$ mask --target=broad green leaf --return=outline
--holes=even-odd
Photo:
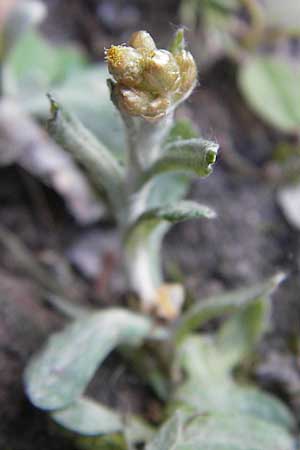
[[[85,435],[92,435],[111,434],[119,432],[123,430],[123,424],[121,418],[118,414],[106,407],[92,400],[83,397],[72,403],[69,407],[51,413],[51,417],[60,425],[69,430]]]
[[[279,273],[268,280],[251,287],[242,289],[201,300],[190,307],[182,316],[175,325],[174,332],[177,339],[181,339],[190,332],[206,323],[208,321],[214,318],[239,310],[241,306],[249,304],[258,298],[270,295],[284,279],[285,275],[283,273]]]
[[[1,31],[0,38],[0,60],[4,60],[9,54],[17,43],[23,41],[25,33],[32,27],[33,27],[43,20],[46,14],[46,9],[45,4],[37,0],[27,0],[26,2],[22,1],[16,2],[8,16]]]
[[[253,109],[260,117],[281,130],[287,132],[293,132],[298,130],[300,125],[300,68],[293,66],[287,62],[276,59],[266,56],[252,58],[240,68],[239,77],[239,84],[242,92],[246,100]]]
[[[86,58],[76,47],[68,46],[55,47],[52,45],[36,31],[32,31],[25,34],[8,58],[7,63],[16,79],[21,95],[26,96],[36,96],[40,88],[40,95],[45,95],[45,91],[49,89],[50,85],[63,80],[73,72],[82,68],[86,65]],[[22,94],[22,90],[27,91]]]
[[[121,166],[109,150],[74,116],[65,111],[52,97],[49,97],[51,102],[51,110],[52,116],[49,122],[49,132],[56,142],[69,152],[84,166],[89,179],[99,190],[103,189],[114,207],[116,214],[121,213],[124,208],[123,183],[123,171]]]
[[[155,175],[167,172],[192,172],[199,176],[208,176],[212,171],[212,166],[215,162],[218,148],[218,145],[211,141],[207,141],[199,138],[184,140],[179,140],[167,145],[164,149],[163,156],[156,160],[154,164],[148,169],[144,175],[144,181],[151,179]]]
[[[34,405],[42,409],[51,410],[64,408],[78,399],[93,376],[98,366],[115,347],[121,344],[136,345],[146,338],[151,337],[153,329],[153,322],[149,318],[119,309],[113,309],[102,312],[91,314],[69,325],[63,331],[53,335],[39,354],[32,358],[25,372],[25,384],[27,394]]]

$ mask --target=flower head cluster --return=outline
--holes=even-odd
[[[191,54],[184,48],[183,33],[180,41],[174,42],[170,51],[156,48],[155,42],[147,32],[141,31],[132,34],[128,45],[111,46],[105,53],[109,71],[116,81],[114,90],[119,106],[130,115],[143,117],[147,119],[157,119],[163,116],[178,103],[187,97],[195,85],[197,78],[197,71],[195,62]]]

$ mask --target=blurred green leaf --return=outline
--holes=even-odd
[[[109,92],[106,81],[108,77],[107,69],[103,63],[98,65],[91,65],[73,73],[63,82],[52,87],[51,89],[54,93],[56,98],[71,112],[76,115],[83,125],[96,135],[119,159],[124,159],[126,141],[120,116],[110,99]],[[48,119],[49,107],[44,91],[37,96],[27,95],[21,99],[25,109],[31,114],[43,120]]]
[[[146,338],[151,336],[153,329],[153,322],[148,318],[120,309],[113,309],[103,312],[90,314],[66,327],[64,331],[53,334],[40,353],[31,360],[25,372],[25,383],[27,395],[34,405],[42,409],[51,410],[59,409],[68,406],[80,397],[99,365],[114,348],[120,344],[136,345]]]
[[[53,412],[51,415],[55,422],[71,431],[79,433],[83,435],[93,435],[110,434],[122,431],[123,429],[123,425],[121,419],[118,414],[106,407],[92,400],[83,397],[73,403],[67,408]]]
[[[246,100],[250,106],[260,117],[281,130],[287,132],[294,132],[298,130],[300,125],[300,76],[299,67],[294,67],[287,62],[278,60],[268,56],[263,56],[259,57],[253,57],[240,68],[239,77],[239,84],[242,92]]]
[[[87,63],[86,59],[81,51],[75,47],[69,46],[54,47],[36,31],[32,31],[25,34],[23,38],[14,49],[7,60],[7,64],[15,77],[20,91],[27,89],[28,91],[27,95],[36,94],[39,88],[45,95],[45,90],[47,91],[52,84],[63,80],[74,72],[84,67]]]
[[[250,304],[258,298],[265,296],[269,296],[285,278],[284,273],[279,273],[266,281],[250,287],[230,292],[225,293],[199,301],[193,305],[183,314],[174,327],[174,332],[177,339],[179,340],[197,328],[200,327],[208,321],[215,318],[220,317],[225,314],[239,311],[244,306]]]
[[[238,414],[226,415],[215,413],[209,413],[201,415],[189,415],[181,411],[179,411],[163,425],[158,433],[150,443],[146,446],[146,450],[253,450],[292,450],[295,445],[294,440],[290,434],[281,427],[265,422],[259,420],[253,417],[243,416],[239,416]]]
[[[0,60],[5,60],[8,55],[17,44],[22,45],[26,32],[43,20],[46,14],[46,6],[41,2],[37,0],[27,0],[26,2],[22,1],[16,2],[5,21],[0,36]]]
[[[178,364],[184,371],[187,379],[177,389],[174,397],[172,409],[180,407],[189,407],[192,413],[199,414],[221,413],[247,415],[291,429],[294,425],[294,420],[291,414],[283,403],[275,397],[261,391],[253,386],[237,384],[230,373],[238,361],[233,361],[231,351],[227,352],[216,337],[205,336],[195,336],[187,339],[178,352]]]

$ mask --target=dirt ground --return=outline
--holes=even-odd
[[[234,67],[227,61],[223,60],[201,75],[201,84],[181,113],[190,117],[205,137],[216,139],[221,147],[219,159],[213,174],[205,180],[194,181],[190,197],[213,206],[219,214],[215,221],[193,221],[178,225],[167,236],[164,249],[165,269],[170,276],[175,271],[184,276],[186,285],[195,298],[259,281],[279,270],[287,271],[288,278],[274,297],[272,329],[264,350],[267,354],[275,349],[285,351],[288,343],[298,334],[300,320],[299,289],[300,240],[298,232],[287,224],[276,203],[274,186],[265,173],[275,144],[283,138],[257,119],[245,105],[235,86]],[[22,373],[29,356],[38,349],[49,333],[63,324],[62,319],[44,302],[39,288],[17,265],[13,257],[2,249],[0,257],[0,448],[4,450],[53,450],[72,449],[71,444],[57,433],[49,424],[47,417],[33,408],[25,398],[22,385]],[[112,243],[112,252],[105,250],[99,275],[91,281],[78,274],[78,296],[93,304],[109,305],[112,296],[118,299],[122,288],[117,261],[119,257],[114,245],[115,237],[111,223],[98,222],[88,227],[79,226],[67,211],[61,198],[17,166],[0,168],[0,221],[16,234],[32,251],[38,260],[43,261],[52,270],[60,265],[56,262],[67,260],[71,247],[83,236],[91,232],[99,241],[99,253],[103,241]],[[145,2],[49,0],[50,15],[43,29],[45,33],[56,40],[74,40],[84,45],[93,59],[103,58],[103,47],[115,41],[123,42],[133,30],[146,27],[164,45],[178,22],[177,1]],[[99,372],[91,388],[98,398],[123,410],[142,411],[146,416],[153,417],[158,406],[155,399],[150,400],[147,390],[119,357],[114,354]],[[298,368],[292,374],[298,380]]]

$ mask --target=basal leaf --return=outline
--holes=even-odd
[[[51,417],[60,425],[69,430],[85,435],[96,435],[117,433],[123,430],[123,424],[121,418],[118,414],[106,407],[92,400],[83,397],[72,403],[69,407],[51,413]]]
[[[121,344],[135,345],[151,335],[152,321],[148,318],[120,309],[113,309],[106,311],[92,314],[72,323],[62,331],[53,335],[39,354],[32,358],[25,372],[25,385],[27,394],[34,405],[42,409],[51,410],[64,408],[78,399],[93,376],[98,366],[115,347]]]

